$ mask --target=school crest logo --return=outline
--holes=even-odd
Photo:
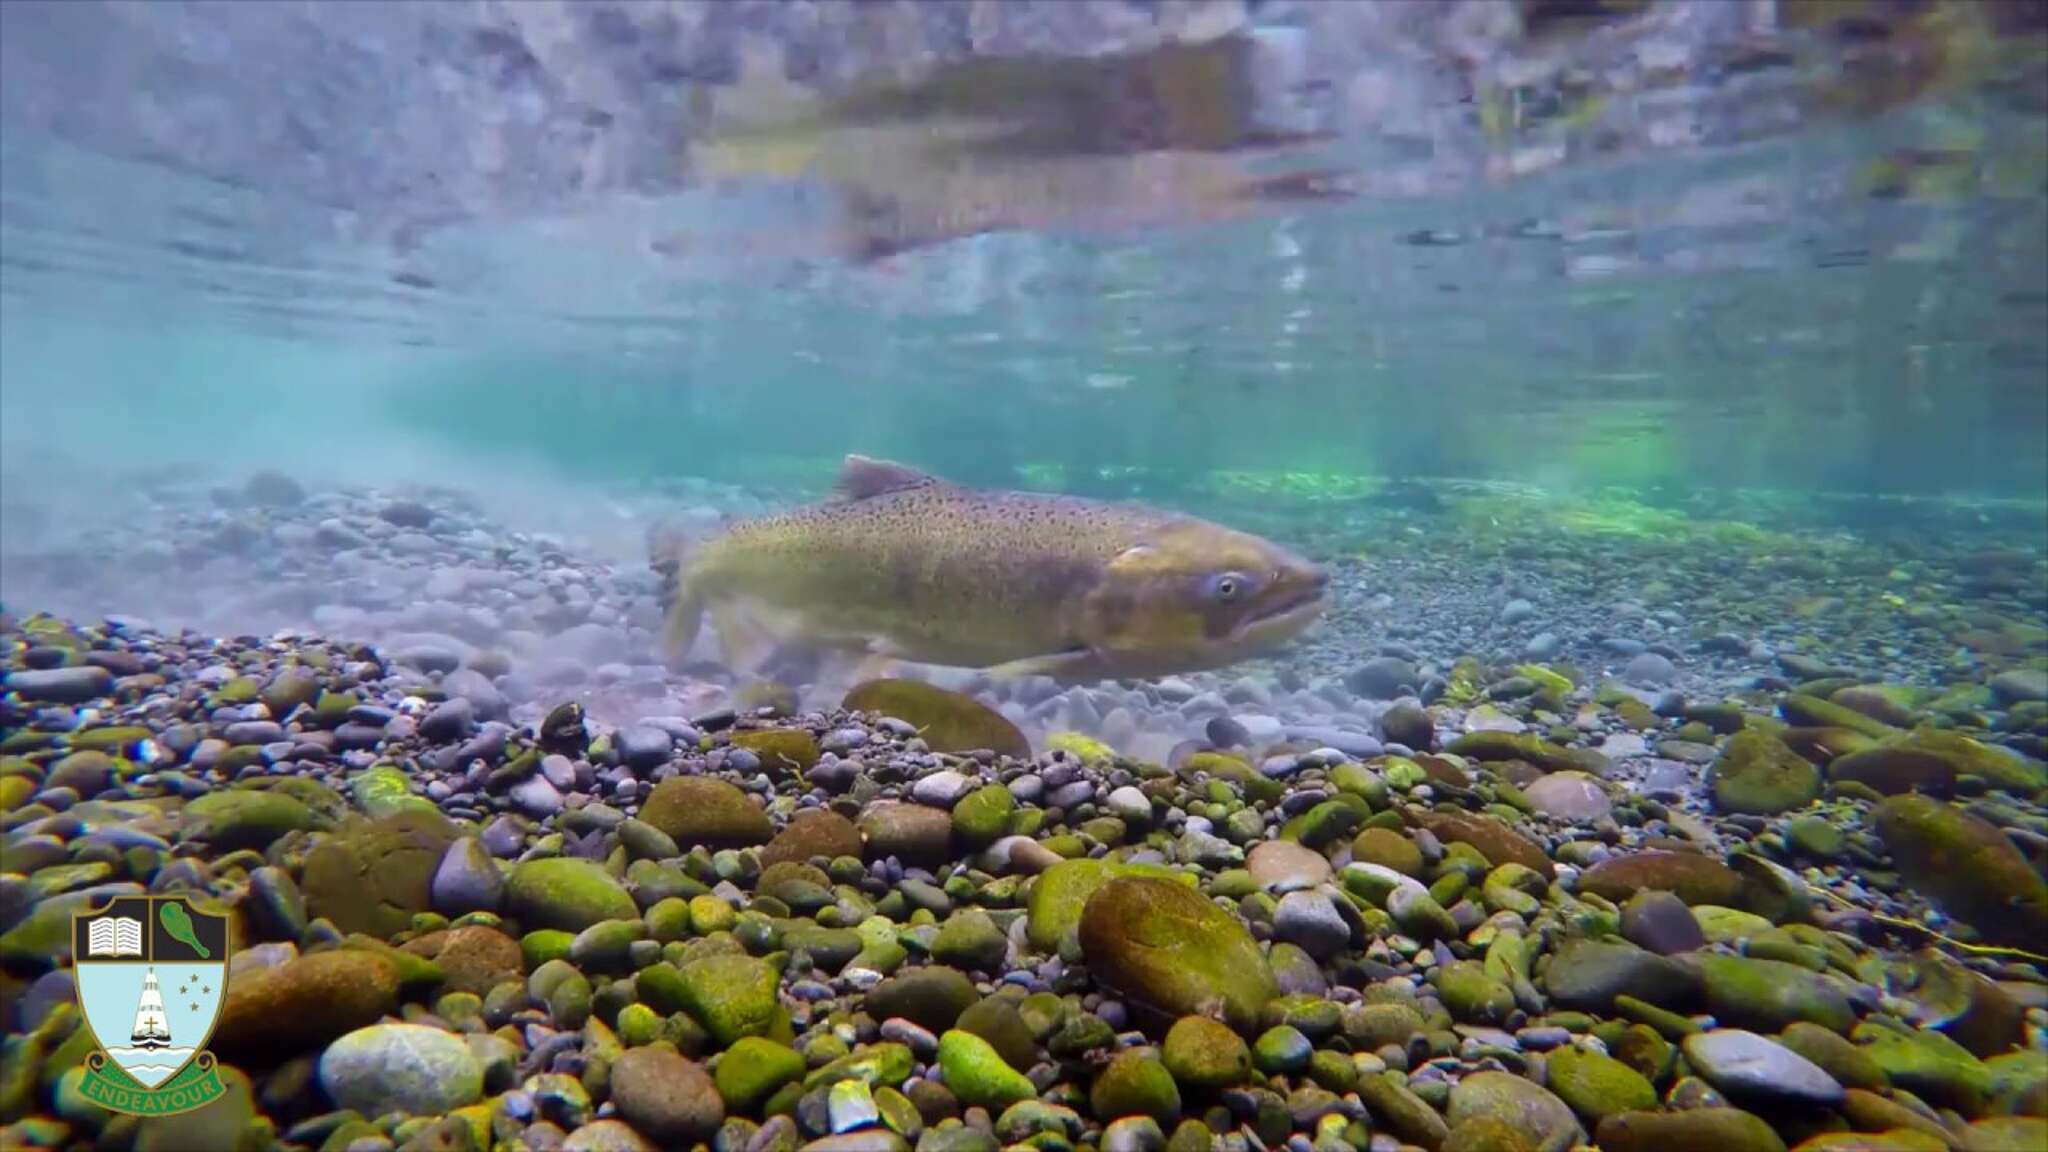
[[[183,895],[118,897],[103,908],[74,916],[73,947],[78,998],[88,1027],[101,1049],[89,1055],[81,1091],[89,1100],[109,1110],[143,1116],[163,1116],[189,1111],[212,1102],[225,1092],[212,1054],[204,1050],[220,1013],[228,977],[229,927],[227,917],[195,910]]]

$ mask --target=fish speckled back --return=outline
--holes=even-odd
[[[1112,558],[1172,517],[1146,509],[1036,493],[977,491],[931,482],[863,498],[821,505],[740,525],[705,549],[691,569],[696,592],[707,597],[746,595],[787,605],[831,604],[830,616],[814,619],[806,631],[847,635],[891,633],[929,659],[973,664],[999,662],[1045,651],[1046,638],[1071,628],[1070,613]]]

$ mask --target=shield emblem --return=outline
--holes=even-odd
[[[230,949],[228,918],[194,909],[184,895],[118,897],[101,909],[74,916],[73,949],[78,997],[87,1024],[109,1060],[145,1091],[159,1089],[206,1048],[224,1000]]]

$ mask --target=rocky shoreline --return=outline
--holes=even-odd
[[[125,619],[0,616],[0,1012],[0,1145],[87,1148],[906,1150],[1356,1150],[2036,1149],[2048,1142],[2048,961],[2048,677],[2039,556],[1977,549],[1783,551],[1780,540],[1540,543],[1542,534],[1426,533],[1360,561],[1332,534],[1343,600],[1322,637],[1272,664],[1144,686],[994,688],[971,676],[882,682],[846,700],[636,658],[659,609],[652,574],[588,562],[452,504],[294,491],[267,480],[164,515],[211,519],[215,550],[161,562],[269,588],[306,626],[264,635],[219,635]],[[233,916],[240,949],[215,1037],[229,1101],[170,1120],[110,1117],[78,1093],[86,1052],[67,954],[71,914],[113,895],[177,891]],[[1436,596],[1397,594],[1452,558],[1463,565]],[[318,580],[359,598],[306,599]]]

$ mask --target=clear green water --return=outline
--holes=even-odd
[[[289,464],[346,474],[534,487],[657,483],[686,476],[815,491],[847,451],[897,457],[970,481],[1147,495],[1359,496],[1390,479],[1481,478],[1573,492],[1620,486],[1649,494],[1754,489],[2040,502],[2048,481],[2048,129],[2041,109],[1964,90],[1861,119],[1832,118],[1733,145],[1588,159],[1451,193],[1264,206],[1252,215],[1139,229],[1091,227],[1085,202],[1055,225],[939,240],[865,265],[809,250],[816,188],[765,179],[659,196],[593,197],[552,210],[437,223],[397,244],[353,239],[351,213],[278,190],[228,183],[17,129],[6,134],[0,269],[0,422],[15,490],[103,467]]]

